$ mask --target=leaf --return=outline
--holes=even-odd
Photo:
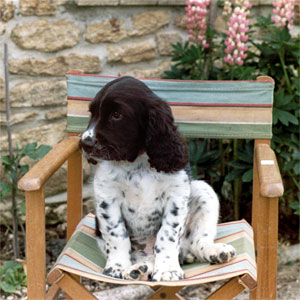
[[[26,155],[30,157],[31,153],[33,153],[34,152],[36,147],[37,147],[37,143],[35,141],[34,143],[26,144],[23,148],[21,152],[21,153],[23,156]]]
[[[10,157],[8,156],[3,156],[1,157],[2,163],[3,164],[9,166],[11,165]]]
[[[7,269],[11,269],[15,270],[19,268],[22,268],[22,265],[19,263],[15,261],[6,261],[5,264],[5,268]]]
[[[26,211],[26,207],[25,200],[24,200],[20,203],[19,208],[19,209],[23,216],[24,215],[25,217]]]
[[[52,148],[51,146],[45,145],[41,145],[41,147],[40,145],[36,151],[36,158],[40,158],[39,159],[45,156]]]
[[[4,197],[8,195],[11,191],[12,190],[12,186],[7,183],[4,181],[0,181],[0,198],[1,200],[3,196]]]
[[[293,169],[295,174],[298,175],[300,174],[300,162],[298,161],[297,161],[294,166]]]
[[[27,165],[22,165],[24,166],[20,166],[20,171],[22,175],[26,174],[29,170],[29,166]]]
[[[289,207],[294,210],[296,211],[294,212],[296,215],[300,215],[300,202],[293,202],[289,204]]]
[[[278,117],[278,118],[283,125],[288,126],[289,124],[289,122],[295,125],[298,125],[298,119],[293,115],[289,112],[277,109]]]
[[[230,172],[225,176],[225,180],[228,181],[233,181],[235,179],[240,178],[243,173],[243,170],[238,169],[234,169],[234,170]]]
[[[52,147],[44,145],[40,145],[37,149],[37,144],[35,141],[34,143],[28,144],[26,144],[22,150],[22,154],[23,156],[26,155],[32,159],[39,159],[45,156],[52,148]]]
[[[3,291],[7,293],[13,293],[17,290],[17,286],[15,285],[9,284],[5,282],[0,281],[0,286]]]
[[[274,105],[277,107],[281,107],[285,106],[292,101],[293,97],[294,97],[293,95],[285,94],[283,89],[282,89],[275,93],[274,98]]]
[[[249,165],[248,163],[244,163],[239,161],[231,161],[233,162],[229,162],[229,165],[233,167],[233,168],[245,170],[243,169],[249,169]]]
[[[253,168],[250,169],[243,174],[242,179],[243,182],[251,182],[253,179]]]

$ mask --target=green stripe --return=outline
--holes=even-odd
[[[68,243],[68,247],[74,250],[78,253],[85,257],[96,265],[103,269],[105,266],[106,260],[104,256],[101,252],[99,248],[95,239],[79,231],[74,234]]]
[[[186,137],[193,138],[227,138],[231,139],[235,138],[242,139],[270,139],[272,136],[272,125],[270,124],[219,124],[203,123],[199,124],[191,123],[177,123],[179,131]]]
[[[272,124],[219,124],[203,123],[199,124],[193,123],[177,123],[179,130],[183,136],[191,138],[228,138],[251,139],[270,139],[272,136]],[[84,132],[88,125],[89,117],[85,117],[67,116],[67,132],[76,132],[80,133]]]
[[[270,82],[257,82],[225,81],[203,82],[169,81],[147,80],[141,80],[155,93],[161,98],[169,102],[190,103],[196,103],[245,104],[273,104],[273,93],[274,83]],[[115,78],[84,76],[67,75],[68,86],[67,91],[68,96],[79,97],[85,97],[94,98],[98,91],[103,88],[106,84]]]

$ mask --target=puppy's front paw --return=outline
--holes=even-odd
[[[124,266],[120,263],[109,263],[111,264],[107,264],[104,269],[103,274],[104,275],[116,278],[123,279],[125,276],[125,271],[127,267]]]
[[[177,269],[175,266],[170,266],[172,265],[165,267],[161,266],[160,268],[155,269],[152,275],[152,280],[155,281],[168,281],[179,280],[184,279],[185,276],[183,271],[178,265]]]
[[[202,254],[205,259],[206,260],[212,264],[229,262],[236,254],[236,252],[235,248],[230,245],[222,243],[214,243],[216,244],[209,245],[205,247],[204,248]]]
[[[153,266],[154,268],[153,262],[149,261],[145,261],[138,263],[131,266],[127,271],[125,275],[125,278],[131,280],[146,280],[150,277],[153,272]]]

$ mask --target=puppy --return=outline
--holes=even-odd
[[[89,106],[91,117],[87,130],[83,133],[80,144],[86,157],[90,163],[97,164],[94,180],[94,189],[98,243],[101,250],[108,257],[103,274],[118,278],[135,279],[148,278],[155,281],[176,280],[184,278],[184,273],[179,263],[191,263],[195,261],[204,261],[214,263],[228,262],[235,254],[235,250],[230,244],[214,243],[219,210],[219,202],[217,196],[211,187],[203,181],[191,181],[185,168],[188,164],[188,151],[176,128],[170,108],[167,103],[154,94],[144,83],[131,77],[122,77],[108,83],[96,96]]]

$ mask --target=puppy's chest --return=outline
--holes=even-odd
[[[164,178],[155,172],[148,170],[134,170],[132,171],[127,171],[121,176],[119,188],[121,196],[120,200],[120,204],[122,215],[130,235],[136,237],[144,237],[156,234],[160,227],[166,200],[166,195],[167,183]]]

